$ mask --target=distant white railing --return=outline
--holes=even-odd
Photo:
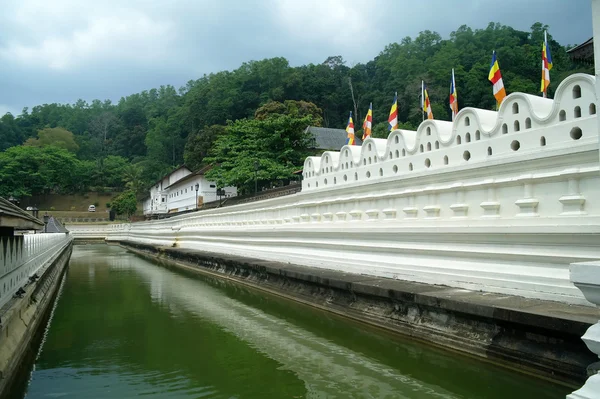
[[[64,248],[73,239],[69,234],[61,233],[49,233],[45,234],[27,234],[20,236],[0,237],[0,307],[7,303],[20,288],[23,287],[30,277],[34,275]]]
[[[92,223],[88,224],[70,224],[68,228],[73,238],[78,239],[91,239],[93,240],[100,239],[104,240],[111,233],[116,233],[121,231],[130,225],[127,223],[117,223],[109,224]]]

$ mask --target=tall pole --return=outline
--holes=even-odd
[[[450,94],[452,97],[454,93],[455,90],[456,92],[456,86],[454,72],[454,68],[452,68],[452,79],[451,88],[452,90]],[[451,120],[454,121],[455,117],[454,105],[453,108],[451,110]],[[457,101],[457,98],[455,98],[453,104]],[[456,106],[457,108],[457,103]]]
[[[352,99],[354,107],[354,112],[355,116],[357,119],[358,120],[357,104],[355,100],[353,88],[351,77],[348,77],[348,80],[351,92]]]
[[[545,79],[545,66],[543,58],[542,60],[542,79],[546,80]],[[542,91],[542,96],[543,98],[547,98],[547,94],[546,92],[547,88],[545,87],[544,87],[544,91]],[[545,82],[544,85],[545,86]]]
[[[544,34],[544,47],[547,55],[548,52],[547,44],[547,32],[545,29]],[[545,72],[546,72],[545,68],[544,59],[542,59],[542,78],[545,82]],[[542,92],[542,94],[543,98],[547,98],[547,88],[544,82],[544,89]]]
[[[422,121],[424,121],[424,111],[423,113],[424,107],[424,82],[422,79],[421,94],[421,104],[420,108],[422,116]]]

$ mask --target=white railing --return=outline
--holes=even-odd
[[[47,234],[26,234],[22,236],[6,237],[0,237],[0,307],[10,300],[15,293],[27,282],[29,278],[35,274],[63,249],[73,239],[70,235],[63,233],[49,233]]]
[[[118,232],[124,229],[128,228],[129,224],[118,223],[108,224],[92,223],[87,224],[70,224],[68,228],[73,238],[80,239],[105,239],[109,234]]]

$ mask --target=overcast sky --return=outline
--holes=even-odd
[[[207,73],[235,69],[244,61],[283,56],[294,66],[310,63],[320,63],[331,55],[342,55],[350,65],[371,60],[388,44],[428,29],[439,32],[445,39],[462,24],[482,29],[492,20],[526,31],[536,21],[549,24],[552,36],[562,44],[578,44],[592,36],[591,0],[368,0],[21,0],[2,0],[0,19],[0,116],[9,111],[19,115],[23,107],[55,102],[73,102],[80,98],[90,101],[96,98],[117,101],[120,97],[167,84],[178,87]]]

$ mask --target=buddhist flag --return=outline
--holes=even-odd
[[[422,83],[422,94],[421,99],[423,112],[427,114],[427,119],[433,119],[433,115],[432,113],[431,106],[426,86],[425,86],[423,80]]]
[[[355,145],[355,141],[354,126],[352,118],[352,112],[350,112],[350,114],[348,122],[346,129],[347,135],[347,139],[346,144],[349,145]]]
[[[495,51],[493,51],[493,55],[489,73],[488,79],[493,85],[493,93],[495,97],[497,102],[497,106],[499,107],[501,103],[506,96],[506,92],[504,87],[499,65],[497,60]]]
[[[550,50],[547,39],[547,32],[545,31],[544,41],[542,45],[542,68],[541,91],[546,98],[548,88],[550,84],[550,75],[549,71],[551,70],[553,65]]]
[[[363,134],[362,139],[363,141],[367,138],[371,136],[372,126],[372,103],[371,103],[363,124]]]
[[[452,120],[454,120],[458,112],[458,108],[457,93],[454,74],[454,69],[452,69],[452,75],[450,87],[449,104],[451,110],[452,116]]]
[[[395,94],[394,101],[391,108],[388,120],[388,130],[392,131],[398,128],[398,121],[397,100],[397,91]]]

